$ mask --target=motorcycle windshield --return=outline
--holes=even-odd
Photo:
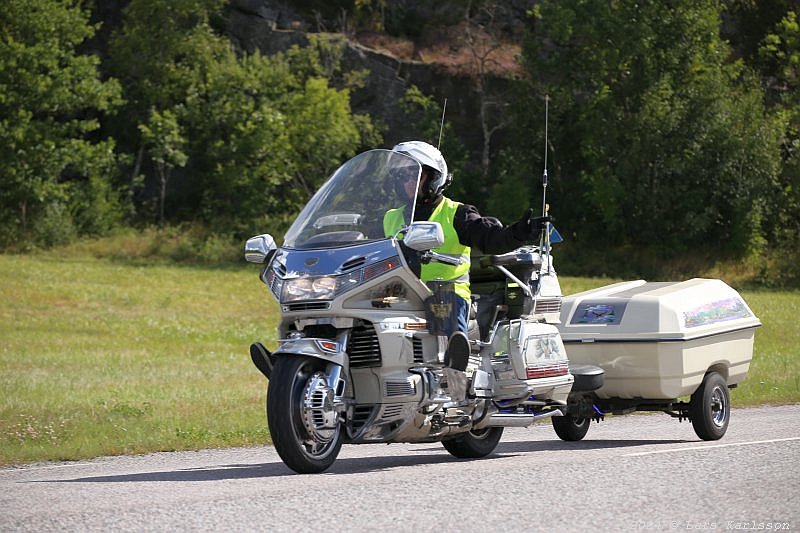
[[[421,171],[420,163],[408,156],[387,150],[372,150],[356,156],[345,163],[326,181],[310,200],[285,235],[283,246],[287,248],[306,249],[344,246],[394,236],[385,234],[384,217],[393,222],[389,226],[396,229],[411,222]]]

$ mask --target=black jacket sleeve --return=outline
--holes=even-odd
[[[486,254],[500,254],[512,251],[526,243],[515,237],[511,226],[504,226],[497,218],[481,216],[474,206],[466,204],[460,204],[456,211],[454,222],[454,228],[462,244],[475,248]]]

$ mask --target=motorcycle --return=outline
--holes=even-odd
[[[439,222],[413,221],[415,198],[409,198],[397,184],[400,177],[416,177],[418,192],[421,167],[417,161],[400,153],[377,149],[356,156],[338,168],[311,199],[288,230],[280,247],[269,233],[250,238],[245,245],[245,260],[263,265],[259,276],[279,305],[278,345],[272,352],[258,341],[249,347],[252,361],[268,380],[266,414],[273,443],[284,464],[298,473],[319,473],[332,466],[343,444],[440,442],[456,458],[480,458],[493,452],[506,426],[526,427],[540,419],[566,415],[568,399],[575,380],[557,327],[562,297],[547,240],[538,246],[526,246],[504,255],[472,257],[471,271],[470,352],[466,372],[455,371],[446,364],[447,338],[442,335],[442,321],[451,318],[452,283],[420,281],[418,264],[429,262],[456,264],[461,260],[434,251],[444,243]],[[400,231],[387,235],[386,213],[404,217]]]

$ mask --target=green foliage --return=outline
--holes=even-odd
[[[200,0],[185,0],[172,5],[154,0],[136,0],[127,8],[125,25],[114,37],[112,45],[114,71],[122,80],[128,80],[130,116],[139,117],[141,138],[131,140],[134,146],[143,146],[160,177],[162,210],[165,201],[170,220],[195,220],[225,228],[240,235],[270,226],[269,219],[295,214],[328,175],[359,148],[380,139],[369,118],[351,113],[348,87],[358,85],[360,74],[341,72],[342,42],[312,38],[307,48],[294,47],[287,52],[270,57],[258,53],[238,58],[226,38],[215,34],[207,21],[220,2]],[[174,145],[181,158],[166,165],[163,152],[164,143],[154,143],[147,120],[173,116],[172,132],[185,141]],[[166,182],[171,169],[185,164],[185,170],[174,172],[180,178],[168,193]],[[158,44],[151,43],[155,24],[158,29]]]
[[[158,110],[169,108],[182,102],[192,82],[190,74],[192,67],[201,57],[224,55],[228,45],[214,34],[209,25],[209,17],[221,8],[225,0],[132,0],[124,10],[124,24],[111,38],[108,68],[123,84],[128,105],[126,111],[133,121],[144,122],[153,107]]]
[[[341,44],[325,41],[270,57],[255,54],[238,60],[231,54],[226,61],[217,61],[207,66],[187,99],[183,118],[192,142],[188,175],[195,177],[186,198],[196,191],[197,202],[188,202],[189,206],[199,205],[202,221],[224,225],[242,235],[270,223],[264,218],[296,213],[335,168],[362,147],[379,141],[379,137],[368,116],[354,115],[349,108],[349,90],[332,88],[327,78],[339,75],[338,58],[333,67],[321,55],[327,51],[332,58]]]
[[[94,232],[106,230],[117,221],[118,200],[110,189],[99,183],[112,171],[115,161],[114,140],[97,138],[99,119],[120,104],[120,85],[114,80],[101,81],[98,69],[98,57],[78,53],[78,47],[94,34],[95,28],[88,23],[89,14],[82,10],[78,2],[61,2],[53,0],[8,0],[0,12],[1,39],[0,44],[0,246],[19,245],[21,241],[41,242],[67,239],[76,232]]]
[[[728,245],[738,254],[747,254],[763,240],[764,202],[770,203],[779,170],[780,124],[766,115],[758,82],[739,62],[726,63],[730,51],[719,37],[720,15],[717,2],[680,1],[667,10],[658,2],[574,0],[567,2],[541,2],[535,27],[525,46],[524,59],[535,94],[552,94],[551,141],[563,154],[558,160],[562,184],[555,190],[560,212],[580,240],[622,244],[659,243],[662,250],[680,251],[690,242],[711,240]]]
[[[181,167],[185,166],[188,158],[184,150],[186,140],[183,136],[175,114],[169,110],[161,112],[154,110],[146,123],[139,125],[143,145],[147,148],[157,168],[161,184],[161,192],[159,200],[159,223],[163,225],[164,217],[164,206],[167,186],[172,169],[177,166]]]
[[[231,234],[220,233],[208,227],[195,224],[182,224],[175,226],[149,227],[140,230],[126,229],[117,231],[105,237],[86,239],[79,239],[73,243],[59,248],[59,256],[66,259],[90,257],[132,264],[150,265],[171,263],[221,266],[242,262],[242,242]]]
[[[769,73],[769,94],[773,94],[773,107],[782,124],[782,129],[785,133],[782,142],[783,168],[780,181],[780,192],[775,201],[776,222],[772,240],[794,252],[795,258],[800,250],[800,27],[797,12],[790,11],[775,25],[773,32],[766,35],[762,41],[759,50],[760,65],[764,72]]]
[[[453,175],[453,182],[446,192],[447,195],[457,201],[473,204],[480,208],[483,204],[475,201],[481,199],[477,190],[479,186],[476,173],[469,168],[468,161],[468,153],[451,122],[446,119],[442,128],[442,118],[443,106],[438,103],[431,97],[425,94],[417,87],[412,85],[406,91],[399,103],[407,122],[411,126],[408,131],[403,133],[408,137],[395,140],[399,142],[410,140],[420,140],[439,147],[440,132],[441,128],[441,144],[440,149],[446,160],[449,172]]]
[[[351,92],[364,85],[368,72],[344,70],[344,38],[310,36],[307,44],[270,57],[259,54],[238,55],[223,32],[226,0],[132,0],[101,35],[78,0],[8,0],[0,18],[0,249],[17,249],[105,233],[121,223],[180,225],[188,222],[231,240],[267,229],[280,235],[307,199],[342,161],[359,151],[383,144],[375,119],[351,110]],[[560,229],[580,250],[589,247],[644,248],[659,255],[680,256],[696,242],[714,242],[725,255],[757,265],[766,252],[761,277],[768,283],[799,278],[795,260],[777,261],[778,249],[795,258],[800,246],[800,27],[793,1],[680,0],[668,9],[656,1],[547,0],[535,3],[522,58],[528,81],[517,85],[507,112],[515,126],[496,135],[489,175],[483,179],[475,145],[469,153],[462,140],[476,137],[445,123],[442,149],[455,180],[447,194],[509,222],[540,202],[545,93],[551,96],[548,199]],[[463,7],[449,1],[435,5],[402,5],[378,0],[293,3],[293,8],[337,29],[384,29],[390,33],[419,36],[432,21],[451,27],[464,18]],[[390,132],[390,143],[417,137],[438,145],[442,104],[412,86],[399,104],[406,117],[403,128]],[[96,49],[103,61],[85,51]],[[471,3],[473,11],[486,2]]]

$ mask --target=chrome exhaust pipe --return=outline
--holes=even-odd
[[[518,427],[527,427],[534,423],[535,421],[548,418],[555,416],[565,416],[561,408],[539,414],[522,414],[500,413],[494,413],[488,417],[488,421],[480,425],[485,426]]]

